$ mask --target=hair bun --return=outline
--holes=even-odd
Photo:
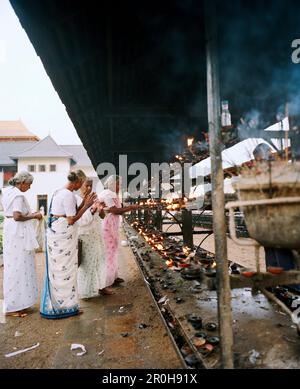
[[[13,178],[11,178],[8,182],[9,185],[14,186],[15,186],[16,182],[17,181]]]
[[[68,180],[71,182],[74,182],[78,180],[77,174],[73,171],[71,172],[70,172],[68,176]]]
[[[71,171],[68,176],[68,180],[71,182],[75,182],[80,180],[84,181],[86,179],[86,175],[85,174],[82,170],[79,169],[75,171]]]

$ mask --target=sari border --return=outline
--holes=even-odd
[[[41,317],[48,319],[54,319],[52,320],[58,319],[65,318],[78,315],[79,314],[79,310],[77,307],[76,311],[63,313],[57,314],[56,313],[52,314],[47,314],[40,312]]]
[[[52,303],[51,299],[50,282],[49,278],[48,265],[48,243],[47,234],[46,232],[45,243],[45,261],[44,282],[43,289],[41,294],[40,309],[40,313],[41,317],[48,319],[56,319],[65,318],[79,314],[79,305],[77,304],[72,307],[68,308],[55,308]],[[58,218],[53,218],[51,215],[49,218],[51,221],[50,227],[48,224],[48,229],[55,233],[51,227],[52,221],[58,220]],[[48,299],[51,302],[52,308],[48,309]]]

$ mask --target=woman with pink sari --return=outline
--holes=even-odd
[[[122,207],[118,194],[119,194],[120,184],[120,176],[110,176],[105,183],[105,188],[99,195],[99,202],[105,205],[107,214],[102,223],[102,234],[106,266],[105,273],[105,288],[98,290],[102,294],[111,294],[114,292],[108,287],[111,286],[125,281],[118,276],[118,258],[119,240],[120,216],[124,213],[137,209],[138,205],[131,205],[127,207]]]

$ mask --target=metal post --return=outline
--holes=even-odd
[[[162,212],[161,208],[157,208],[155,214],[155,225],[158,230],[162,232],[163,232],[163,225]],[[159,184],[158,191],[158,198],[161,199],[162,199],[162,172],[160,169],[159,174],[159,176],[158,181],[159,179],[158,186]]]
[[[156,229],[163,232],[163,226],[162,213],[161,209],[157,209],[155,212],[155,225]]]
[[[192,216],[192,212],[186,209],[182,209],[182,226],[183,242],[185,246],[187,246],[192,249],[194,248],[193,241],[193,229]]]
[[[222,357],[222,364],[223,368],[233,368],[233,335],[232,326],[231,293],[229,279],[227,253],[226,228],[224,209],[224,178],[222,166],[221,149],[220,104],[219,81],[218,75],[217,52],[217,46],[216,7],[215,0],[205,0],[204,5],[205,9],[206,39],[207,69],[207,99],[208,111],[209,133],[209,139],[211,163],[212,200],[213,218],[213,225],[215,241],[215,257],[217,265],[218,299],[218,313],[220,330]]]
[[[150,213],[148,209],[144,209],[144,223],[147,224],[149,223],[150,219]]]

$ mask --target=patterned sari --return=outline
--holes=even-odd
[[[102,234],[105,257],[106,265],[106,269],[105,282],[106,286],[111,286],[118,277],[118,261],[119,239],[119,234],[120,222],[121,218],[120,215],[110,213],[109,212],[102,222]],[[99,200],[105,203],[106,206],[110,208],[110,207],[115,206],[118,208],[122,207],[116,193],[109,190],[105,190],[99,194]]]
[[[46,261],[43,290],[41,296],[40,313],[42,317],[49,319],[58,319],[67,317],[77,315],[79,311],[77,289],[78,250],[78,231],[76,223],[73,225],[68,225],[68,220],[64,217],[58,218],[51,216],[51,205],[50,205],[48,225],[46,237]]]
[[[78,293],[80,298],[89,298],[99,295],[99,289],[103,289],[107,286],[106,281],[106,263],[103,248],[101,229],[101,219],[98,213],[92,215],[89,208],[78,221],[79,229],[79,238],[82,242],[82,259],[80,267],[78,269],[78,275],[77,279],[78,283]],[[78,207],[81,204],[82,198],[76,195]]]

